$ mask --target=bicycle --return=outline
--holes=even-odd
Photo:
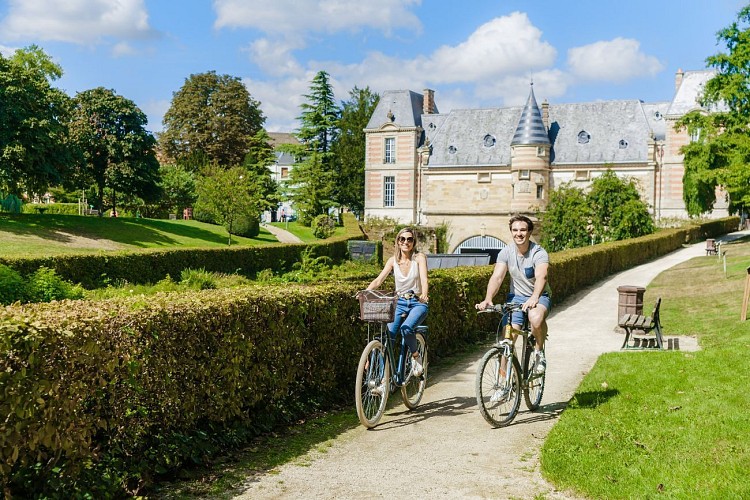
[[[357,413],[360,421],[366,428],[372,428],[378,423],[384,413],[389,395],[395,388],[400,388],[404,404],[411,410],[417,407],[423,395],[427,382],[428,359],[427,338],[428,328],[424,325],[417,326],[415,333],[422,361],[423,371],[420,376],[413,376],[412,371],[412,356],[401,334],[392,337],[387,327],[387,323],[393,321],[398,295],[374,290],[366,290],[358,293],[360,304],[360,318],[368,323],[368,342],[360,357],[357,371],[355,387],[355,400]],[[379,329],[370,327],[379,322]],[[398,345],[398,356],[393,352]],[[402,338],[397,342],[398,337]]]
[[[496,332],[496,343],[484,354],[477,371],[475,383],[476,398],[481,414],[486,421],[495,427],[503,427],[509,425],[514,419],[520,406],[520,399],[522,391],[527,408],[532,411],[539,408],[544,390],[546,375],[546,370],[540,375],[534,373],[532,357],[535,346],[535,338],[531,335],[528,316],[525,312],[521,331],[513,329],[510,322],[513,312],[522,310],[522,304],[508,303],[495,305],[479,311],[479,313],[498,313],[502,315]],[[520,363],[514,345],[514,333],[523,338]]]

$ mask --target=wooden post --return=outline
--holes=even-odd
[[[747,315],[748,303],[750,299],[750,267],[748,267],[743,300],[741,315],[741,321],[745,321],[747,319]]]

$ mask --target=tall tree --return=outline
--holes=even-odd
[[[335,101],[333,88],[328,73],[320,70],[311,81],[309,93],[304,95],[307,101],[301,104],[302,113],[298,118],[301,124],[300,129],[295,134],[307,151],[316,151],[325,155],[329,152],[331,143],[335,140],[337,131],[337,122],[340,111]]]
[[[330,148],[331,144],[336,138],[337,131],[336,127],[339,114],[339,109],[335,102],[333,90],[328,74],[324,71],[319,71],[311,82],[309,93],[303,96],[308,100],[301,105],[300,127],[295,134],[301,144],[297,146],[286,145],[283,149],[294,155],[298,160],[294,165],[290,173],[289,191],[288,196],[292,199],[299,214],[299,222],[309,226],[315,216],[324,213],[335,204],[333,197],[337,175],[333,174],[335,166]]]
[[[551,191],[546,210],[539,215],[542,221],[541,228],[541,244],[549,251],[554,252],[589,245],[593,226],[591,222],[591,212],[584,191],[567,183]]]
[[[253,98],[239,78],[228,75],[217,75],[215,71],[190,75],[180,89],[174,93],[170,107],[163,119],[164,129],[160,136],[160,142],[163,149],[169,157],[188,165],[197,158],[203,157],[224,167],[241,165],[249,150],[252,137],[262,128],[265,118],[260,108],[260,103]]]
[[[196,185],[196,175],[191,171],[181,165],[173,164],[160,165],[160,185],[162,193],[159,204],[162,209],[166,209],[170,213],[180,214],[187,207],[192,207],[197,198]]]
[[[226,228],[228,232],[228,246],[232,241],[231,236],[234,232],[234,227],[241,218],[250,218],[257,220],[264,206],[257,179],[248,176],[245,167],[234,167],[229,169],[213,168],[211,172],[200,180],[197,187],[198,197],[195,207],[196,212],[203,213]]]
[[[338,123],[338,133],[332,145],[332,151],[336,167],[337,179],[335,186],[334,199],[341,206],[347,206],[355,213],[362,214],[364,210],[365,157],[366,149],[364,129],[379,101],[379,95],[371,91],[368,87],[361,89],[355,86],[349,93],[349,100],[342,102],[341,113]]]
[[[68,124],[70,109],[70,98],[58,89],[51,87],[50,80],[60,76],[63,70],[36,46],[31,47],[17,50],[9,60],[0,56],[0,191],[19,195],[24,192],[43,193],[49,185],[60,183],[73,156],[68,143]]]
[[[635,181],[631,179],[621,179],[611,170],[607,170],[604,174],[594,179],[587,197],[588,204],[591,210],[594,234],[599,241],[605,241],[633,237],[653,233],[653,224],[648,214],[648,207],[641,199]],[[641,206],[638,210],[640,214],[646,213],[648,223],[641,228],[635,228],[634,233],[628,231],[628,227],[633,227],[624,222],[634,217],[622,211],[624,206],[631,210],[635,209],[637,205],[629,204],[632,200]]]
[[[685,170],[683,181],[685,186],[684,197],[688,213],[693,216],[712,210],[715,199],[715,188],[722,185],[730,197],[729,210],[734,213],[750,206],[750,137],[747,132],[750,121],[750,4],[738,12],[737,20],[717,33],[717,41],[726,45],[728,51],[708,57],[706,61],[708,66],[717,69],[717,74],[706,83],[700,102],[703,107],[713,112],[693,111],[677,122],[675,128],[680,129],[686,128],[695,140],[683,147]]]
[[[71,135],[83,154],[83,161],[78,172],[77,179],[81,186],[92,181],[97,187],[97,208],[103,213],[105,187],[113,190],[111,205],[116,211],[116,196],[117,192],[140,197],[147,202],[156,200],[160,194],[158,173],[159,165],[155,153],[155,138],[145,128],[147,121],[146,115],[130,100],[118,95],[112,90],[100,87],[78,93],[75,97],[71,126]]]
[[[262,128],[256,135],[251,138],[248,154],[245,157],[244,164],[249,176],[254,179],[260,189],[263,200],[268,208],[277,206],[280,199],[280,191],[278,183],[269,175],[269,168],[276,162],[276,154],[270,142],[270,138],[267,132]]]

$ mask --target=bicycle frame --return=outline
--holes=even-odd
[[[392,337],[386,323],[380,323],[380,332],[372,334],[370,330],[370,324],[368,324],[368,341],[378,338],[383,344],[387,354],[388,362],[392,368],[391,381],[398,387],[402,386],[407,378],[404,376],[405,362],[408,348],[401,334],[397,333],[396,337]],[[398,355],[398,362],[396,362],[396,356],[394,353],[394,345],[399,338],[400,351]]]

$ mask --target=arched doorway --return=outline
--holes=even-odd
[[[481,235],[477,235],[469,238],[465,240],[456,247],[453,253],[455,254],[468,253],[482,253],[490,255],[490,263],[494,264],[496,261],[498,253],[507,245],[501,240],[493,236]]]

